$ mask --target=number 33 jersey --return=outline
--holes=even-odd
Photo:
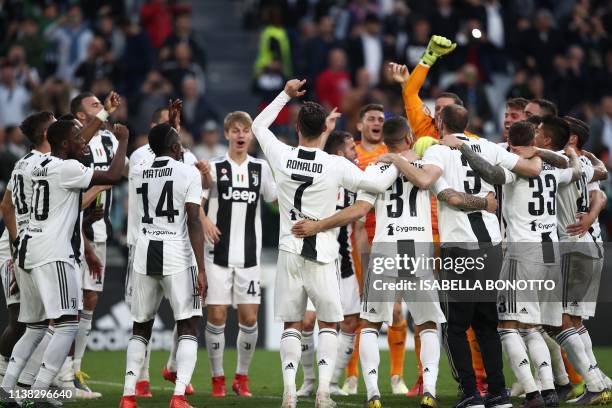
[[[196,264],[188,233],[185,205],[189,202],[200,206],[202,193],[201,178],[199,171],[194,167],[165,156],[157,158],[151,163],[134,166],[130,171],[130,180],[135,187],[137,206],[129,211],[138,211],[128,215],[140,219],[140,230],[137,236],[134,264],[134,271],[141,274],[156,275],[169,275],[181,272]]]
[[[76,261],[80,263],[81,233],[80,211],[82,190],[88,188],[93,175],[94,171],[75,160],[63,160],[54,156],[47,156],[31,168],[32,192],[30,218],[28,226],[20,240],[18,258],[19,266],[26,270],[56,261],[60,261],[72,264]]]

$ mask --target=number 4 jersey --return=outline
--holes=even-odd
[[[130,181],[134,183],[137,200],[136,214],[129,214],[130,217],[138,217],[141,221],[136,243],[136,250],[134,260],[134,272],[151,275],[170,275],[184,271],[196,264],[188,233],[185,205],[189,203],[200,205],[202,193],[201,178],[199,171],[194,167],[164,156],[155,158],[152,163],[134,166],[130,171]]]

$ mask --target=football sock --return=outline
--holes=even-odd
[[[556,340],[566,352],[570,362],[576,371],[582,376],[589,391],[596,392],[602,391],[605,387],[602,382],[596,367],[592,367],[589,359],[586,353],[584,345],[579,335],[572,326],[556,335]]]
[[[167,370],[170,372],[175,372],[177,371],[176,360],[176,354],[178,342],[178,334],[176,325],[175,324],[173,331],[173,341],[171,347],[169,356],[166,365]]]
[[[346,333],[342,331],[339,332],[337,353],[335,366],[333,374],[331,381],[332,384],[338,384],[341,375],[347,365],[353,354],[354,349],[355,335],[354,333]]]
[[[551,358],[554,380],[557,385],[564,385],[569,384],[570,380],[563,360],[561,348],[557,342],[552,338],[548,334],[544,329],[540,328],[539,330],[548,348]]]
[[[422,363],[420,356],[421,352],[421,340],[420,335],[415,335],[414,339],[415,347],[415,353],[417,361],[418,376],[421,377],[423,372],[423,368]]]
[[[43,355],[54,333],[54,328],[49,325],[43,338],[37,346],[23,369],[19,378],[18,382],[24,384],[31,386],[34,382],[42,363]]]
[[[207,321],[206,328],[206,345],[211,369],[213,377],[224,376],[223,360],[223,356],[225,345],[225,337],[224,333],[225,325],[216,326]]]
[[[301,333],[296,329],[291,328],[283,331],[280,343],[280,356],[282,368],[284,389],[284,393],[296,394],[296,386],[295,381],[297,369],[300,360],[301,352]]]
[[[554,380],[551,360],[551,356],[545,341],[540,332],[534,328],[520,330],[523,335],[523,339],[527,347],[530,357],[536,368],[536,372],[539,377],[542,390],[546,390],[555,389]]]
[[[525,346],[517,329],[498,328],[502,344],[503,349],[509,359],[512,370],[527,394],[539,391],[536,385],[531,371],[531,367]]]
[[[176,355],[177,367],[177,375],[175,385],[174,395],[184,395],[186,386],[190,383],[193,372],[196,364],[197,358],[198,341],[195,336],[187,335],[183,335],[179,337],[178,342]]]
[[[365,328],[361,330],[361,336],[359,348],[360,361],[367,392],[367,400],[369,400],[375,396],[380,396],[380,392],[378,386],[378,375],[380,359],[378,340],[378,330],[370,328]]]
[[[390,376],[398,375],[403,377],[403,373],[405,354],[405,345],[407,333],[407,324],[406,320],[402,320],[399,324],[390,326],[388,327],[387,338],[389,347],[390,359]]]
[[[356,330],[355,335],[354,349],[353,354],[347,365],[345,372],[345,377],[359,377],[359,349],[361,328],[359,326]]]
[[[327,328],[320,330],[318,336],[317,362],[318,370],[318,379],[319,381],[318,392],[329,393],[329,386],[335,366],[338,344],[338,338],[336,330]]]
[[[47,389],[60,369],[69,353],[78,331],[78,321],[74,320],[55,324],[54,329],[55,331],[44,353],[42,363],[32,388],[35,389]]]
[[[126,353],[127,356],[126,361],[126,366],[123,396],[134,396],[136,384],[139,376],[139,372],[143,364],[149,341],[143,337],[134,335],[129,340]]]
[[[81,371],[81,362],[84,355],[92,325],[93,311],[87,310],[81,310],[79,315],[79,319],[78,330],[75,341],[75,345],[73,363],[73,372]]]
[[[439,368],[440,352],[440,344],[437,330],[433,329],[426,329],[421,331],[419,336],[421,340],[420,360],[422,361],[423,369],[423,392],[428,392],[435,396],[436,394],[436,386]]]
[[[236,374],[248,375],[248,372],[256,346],[258,335],[258,327],[256,322],[254,326],[248,326],[239,324],[239,332],[237,338],[237,363]]]
[[[152,348],[152,342],[148,342],[147,348],[144,361],[142,366],[138,377],[138,381],[149,381],[150,379],[149,368],[150,364],[150,360]]]
[[[6,372],[1,385],[3,389],[7,390],[15,388],[18,379],[28,360],[35,349],[42,340],[45,335],[47,329],[47,325],[42,325],[28,324],[24,333],[17,343],[15,345],[7,367]]]
[[[603,373],[599,368],[596,358],[593,352],[593,348],[591,339],[588,330],[582,325],[577,331],[582,341],[588,358],[591,366],[596,368],[595,372],[596,371],[602,381],[605,387],[607,382],[606,377]]]
[[[301,361],[303,369],[304,375],[304,380],[315,380],[314,362],[315,350],[313,331],[305,332],[303,330],[301,338],[301,346],[302,350],[301,355]]]

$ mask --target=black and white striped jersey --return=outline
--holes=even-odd
[[[355,273],[355,268],[352,251],[353,250],[351,238],[353,233],[352,224],[349,224],[338,228],[338,232],[337,239],[339,247],[339,252],[340,272],[342,278],[347,278]],[[339,211],[352,205],[356,200],[357,194],[341,187],[338,192],[338,196],[336,208]]]
[[[213,245],[206,244],[206,260],[217,265],[227,267],[248,268],[258,265],[261,251],[262,234],[260,196],[267,202],[275,201],[277,197],[276,186],[269,165],[263,160],[248,156],[246,160],[239,164],[234,161],[227,154],[210,162],[212,179],[214,183],[212,187],[204,192],[204,196],[208,201],[208,208],[207,215],[221,232],[220,241]]]
[[[140,229],[137,237],[133,268],[136,273],[152,275],[169,275],[182,272],[196,264],[188,233],[186,212],[185,207],[187,203],[201,204],[202,189],[200,172],[194,167],[175,160],[167,156],[157,157],[151,164],[137,165],[130,169],[130,178],[134,185],[137,196],[136,212],[129,215],[140,219]]]
[[[438,202],[438,223],[440,235],[440,242],[451,244],[455,243],[488,242],[495,244],[501,242],[501,236],[499,222],[496,215],[485,211],[463,211],[450,206],[444,202]],[[442,145],[433,145],[424,153],[423,164],[435,165],[444,172],[432,188],[436,195],[447,188],[481,197],[485,197],[490,192],[495,192],[494,186],[481,179],[479,175],[472,169],[459,150]],[[500,146],[484,139],[477,139],[469,138],[462,134],[456,136],[469,145],[472,150],[483,156],[491,163],[512,170],[518,161],[519,157]]]
[[[75,160],[63,160],[57,157],[49,155],[33,166],[30,172],[33,192],[31,202],[30,220],[26,229],[20,238],[18,254],[18,263],[21,268],[26,270],[49,263],[59,261],[73,264],[81,261],[82,236],[81,227],[82,223],[81,214],[82,190],[88,188],[94,172],[91,168],[87,167]]]

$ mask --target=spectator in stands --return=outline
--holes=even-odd
[[[137,93],[153,63],[154,59],[154,55],[151,44],[148,37],[137,22],[125,20],[121,26],[126,40],[124,54],[119,62],[121,75],[121,79],[124,84],[125,94],[130,97]]]
[[[195,77],[187,76],[183,80],[181,88],[181,97],[183,101],[182,118],[182,125],[192,134],[197,135],[203,124],[209,120],[218,121],[219,116],[215,109],[208,101],[204,95],[199,93],[199,86],[198,81]]]
[[[346,124],[346,130],[355,135],[357,131],[357,123],[359,120],[359,111],[361,107],[371,101],[372,86],[371,85],[370,75],[367,69],[364,67],[358,70],[355,77],[355,87],[351,88],[344,96],[342,106],[340,110],[341,111]]]
[[[139,93],[133,103],[135,115],[133,116],[131,124],[137,134],[148,133],[150,126],[150,121],[153,114],[160,106],[166,106],[173,92],[172,84],[163,77],[159,71],[153,70],[148,73]]]
[[[352,40],[348,45],[348,51],[351,69],[354,78],[357,70],[363,67],[367,69],[369,76],[370,84],[375,85],[379,82],[381,66],[384,60],[383,45],[381,34],[381,22],[376,14],[371,13],[366,16],[360,35]]]
[[[264,9],[263,15],[263,19],[266,25],[260,35],[259,40],[259,47],[257,59],[255,63],[255,75],[258,76],[272,64],[276,65],[280,64],[280,71],[284,77],[289,78],[292,76],[292,72],[291,51],[289,39],[283,25],[281,10],[275,6],[271,6]]]
[[[144,4],[142,6],[140,12],[140,19],[145,31],[148,35],[151,44],[154,48],[159,49],[172,32],[172,10],[167,4],[166,0],[149,0]]]
[[[457,94],[463,100],[465,108],[469,111],[469,122],[468,131],[478,134],[482,134],[484,123],[492,119],[492,114],[490,105],[483,84],[478,79],[478,72],[476,67],[471,64],[465,64],[457,76],[456,83],[451,86],[447,91]]]
[[[10,61],[5,60],[0,63],[0,127],[4,127],[12,125],[17,126],[23,121],[29,112],[30,94],[25,87],[17,83],[15,68]]]
[[[95,79],[106,78],[115,83],[119,76],[118,69],[114,60],[112,52],[107,48],[107,44],[104,38],[100,36],[95,36],[89,45],[87,57],[76,69],[74,75],[80,84],[81,91],[89,91]]]
[[[194,155],[200,160],[210,160],[217,157],[223,156],[227,151],[227,147],[221,143],[220,130],[216,121],[212,120],[207,120],[202,127],[200,135],[200,142],[193,149]]]
[[[24,47],[18,44],[11,46],[8,52],[8,59],[15,69],[15,77],[18,84],[30,90],[32,90],[40,84],[40,77],[36,68],[29,65],[26,59],[26,55]]]
[[[411,35],[411,39],[404,52],[404,58],[409,67],[414,67],[419,63],[420,59],[428,44],[431,34],[430,22],[424,18],[420,18],[415,21]]]
[[[299,51],[295,55],[297,67],[296,68],[302,77],[307,79],[307,86],[314,86],[317,77],[327,66],[327,57],[330,50],[341,46],[340,42],[335,38],[334,31],[334,23],[331,16],[322,16],[317,25],[309,21],[304,22],[303,27],[303,36],[307,38],[302,39]]]
[[[113,59],[117,62],[124,54],[126,40],[125,35],[117,26],[111,14],[106,14],[101,16],[97,26],[97,34],[106,40],[109,46]]]
[[[161,72],[172,84],[176,90],[181,89],[183,81],[187,76],[195,77],[197,79],[198,87],[198,93],[203,95],[205,87],[205,82],[204,73],[201,67],[193,61],[191,48],[188,43],[180,42],[175,45],[172,59],[161,64]]]
[[[612,167],[612,160],[611,156],[612,148],[612,94],[602,96],[599,115],[592,120],[590,124],[590,137],[586,147],[587,150],[591,151],[600,157],[603,161],[607,163],[608,167]]]
[[[44,75],[44,63],[45,49],[47,45],[45,40],[40,31],[40,27],[38,22],[35,18],[29,17],[22,21],[19,27],[17,38],[14,44],[23,47],[25,54],[25,59],[30,67],[36,70],[39,75]]]
[[[387,57],[392,60],[402,64],[406,64],[406,55],[405,51],[409,41],[413,40],[410,35],[411,19],[411,13],[405,1],[397,0],[393,4],[393,11],[385,17],[383,24],[383,38]]]
[[[73,78],[74,71],[79,64],[86,59],[88,46],[94,35],[85,22],[83,21],[81,7],[75,3],[68,10],[66,14],[61,16],[45,30],[45,37],[57,47],[57,69],[56,74],[60,77],[70,82]]]
[[[54,112],[59,117],[70,112],[69,106],[71,98],[71,87],[64,81],[57,77],[48,77],[42,85],[35,89],[32,95],[31,102],[31,107],[33,111],[45,111]]]
[[[172,52],[177,44],[182,43],[188,44],[193,56],[193,61],[199,65],[204,70],[206,67],[206,57],[204,48],[198,42],[192,30],[191,12],[184,11],[175,15],[174,26],[174,31],[166,38],[160,51],[160,59],[163,60],[170,58],[172,56]]]
[[[336,107],[340,107],[345,93],[350,89],[350,74],[346,70],[347,60],[346,53],[341,48],[335,48],[330,51],[328,59],[329,63],[328,68],[319,75],[316,81],[316,92],[319,102],[329,110]]]
[[[454,7],[453,0],[436,0],[436,6],[434,11],[429,20],[431,24],[432,31],[449,39],[454,39],[459,31],[460,23],[460,16],[458,10]]]
[[[20,130],[19,126],[7,126],[5,132],[6,136],[6,150],[18,159],[22,157],[29,152],[29,144]]]
[[[546,9],[541,9],[537,12],[533,28],[525,31],[522,36],[519,46],[524,54],[524,65],[541,73],[545,76],[549,74],[552,68],[552,62],[555,56],[561,52],[563,48],[563,39],[561,34],[558,30],[554,28],[554,22],[553,17],[550,11]]]

